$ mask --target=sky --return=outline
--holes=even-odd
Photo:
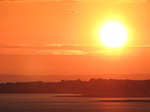
[[[150,2],[147,0],[117,0],[112,2],[111,0],[95,0],[93,1],[87,0],[26,0],[1,0],[0,3],[0,57],[0,77],[2,77],[0,81],[27,81],[19,76],[49,76],[49,81],[58,80],[62,77],[67,75],[67,79],[78,78],[84,79],[93,77],[108,78],[135,79],[150,79],[150,33]],[[117,49],[111,49],[103,45],[98,34],[99,30],[103,24],[113,19],[114,19],[122,23],[127,28],[129,35],[124,47]],[[46,80],[47,78],[43,77],[37,80]],[[50,76],[59,76],[59,78],[51,78]],[[28,80],[32,80],[29,77]],[[16,78],[14,79],[14,74]]]

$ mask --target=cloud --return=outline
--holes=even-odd
[[[94,53],[93,51],[98,50],[96,49],[101,49],[97,46],[93,46],[83,45],[77,45],[73,44],[75,45],[65,44],[0,44],[0,54],[32,54],[47,55],[51,54],[52,55],[86,55]]]
[[[111,49],[106,47],[91,45],[86,45],[68,44],[0,44],[0,54],[16,54],[39,55],[120,55],[125,54],[123,55],[131,54],[138,55],[145,54],[150,55],[148,51],[150,50],[150,45],[137,45],[127,46],[121,49]]]

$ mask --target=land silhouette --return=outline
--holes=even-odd
[[[0,83],[0,92],[1,94],[18,93],[16,94],[25,93],[34,93],[43,94],[47,93],[52,94],[81,94],[82,97],[150,97],[150,80],[127,80],[109,79],[103,79],[99,78],[97,79],[93,78],[88,81],[83,81],[79,79],[77,80],[62,80],[58,82],[44,82],[40,81],[32,82],[17,82],[13,83],[13,82]]]

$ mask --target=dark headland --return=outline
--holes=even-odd
[[[30,93],[43,94],[81,94],[82,97],[150,97],[150,80],[127,80],[109,79],[100,79],[102,78],[96,79],[93,78],[88,81],[83,81],[79,79],[77,80],[62,80],[59,82],[44,82],[40,81],[32,82],[19,82],[11,83],[13,82],[0,83],[0,94],[16,94],[27,93],[32,94]]]

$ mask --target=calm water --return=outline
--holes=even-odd
[[[93,98],[73,97],[53,97],[57,95],[43,94],[0,94],[0,112],[150,112],[150,101],[149,103],[150,99],[146,98]],[[134,100],[138,100],[137,102]],[[124,101],[125,99],[125,103]]]

